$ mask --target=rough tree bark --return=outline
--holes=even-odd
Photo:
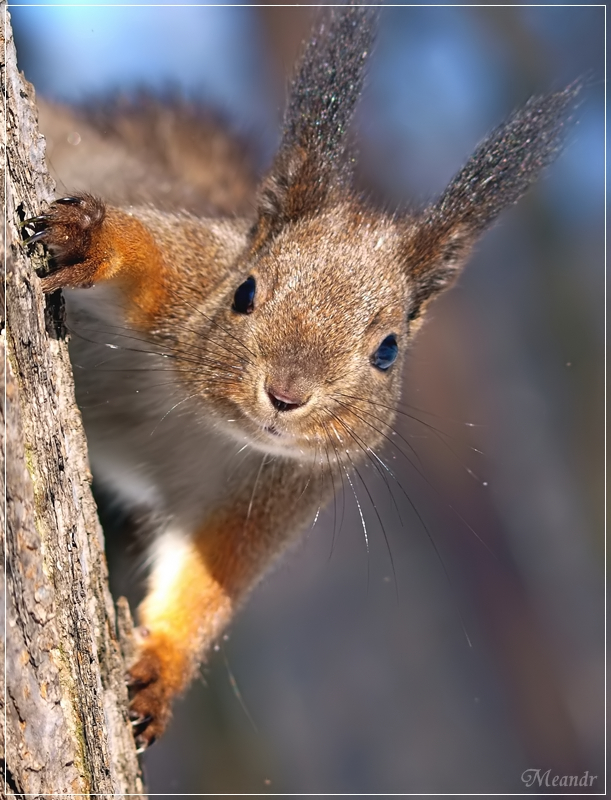
[[[5,216],[3,247],[6,267],[6,321],[1,336],[6,391],[1,413],[6,425],[2,456],[6,458],[6,505],[4,553],[0,568],[6,568],[5,678],[2,695],[7,729],[1,746],[6,795],[66,793],[121,796],[127,794],[142,795],[141,777],[127,713],[123,641],[128,644],[130,619],[126,604],[120,605],[119,624],[108,588],[102,535],[91,493],[85,440],[74,398],[71,369],[60,318],[61,298],[45,303],[34,269],[44,265],[39,244],[31,256],[21,242],[19,221],[37,214],[53,196],[53,186],[44,163],[44,139],[38,133],[33,89],[19,75],[6,3],[0,3],[1,86],[5,102],[0,111],[5,177],[0,188]]]

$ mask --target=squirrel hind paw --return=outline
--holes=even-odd
[[[163,733],[169,721],[171,714],[171,694],[168,690],[162,678],[161,666],[156,655],[150,651],[144,651],[139,658],[128,671],[127,678],[130,699],[129,708],[129,717],[132,727],[138,753],[142,753],[152,745]]]

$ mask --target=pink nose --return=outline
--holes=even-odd
[[[286,392],[282,392],[271,386],[267,388],[267,395],[272,405],[276,410],[284,412],[294,410],[306,404],[308,398],[301,396],[296,392],[290,393]]]

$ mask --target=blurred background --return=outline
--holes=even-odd
[[[529,791],[520,777],[527,769],[551,770],[551,775],[597,775],[591,791],[603,792],[604,474],[603,468],[604,200],[604,7],[433,7],[385,8],[368,88],[359,112],[358,128],[364,175],[395,202],[417,204],[439,193],[486,133],[533,93],[548,92],[581,77],[585,84],[567,148],[542,181],[484,237],[457,287],[435,304],[409,358],[394,447],[385,449],[399,482],[387,487],[370,467],[362,470],[369,491],[357,485],[369,535],[368,550],[354,500],[349,493],[320,517],[299,548],[263,583],[183,701],[165,738],[143,757],[150,793],[505,793]],[[133,91],[142,86],[183,92],[221,111],[256,144],[263,167],[274,152],[286,77],[311,20],[311,9],[279,7],[43,7],[11,7],[20,66],[42,96],[74,102],[111,91]],[[113,548],[109,553],[115,591],[134,595],[142,575],[124,566]]]

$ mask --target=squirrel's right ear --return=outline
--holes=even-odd
[[[371,50],[377,25],[378,8],[356,4],[324,8],[306,48],[291,89],[284,121],[282,141],[271,169],[260,188],[258,202],[259,221],[257,239],[274,233],[290,222],[317,212],[351,180],[351,168],[345,156],[347,131],[362,89],[367,58]]]
[[[476,150],[464,167],[454,178],[437,202],[425,210],[417,220],[406,220],[403,241],[403,257],[413,288],[410,320],[419,317],[427,302],[454,282],[479,235],[490,226],[504,208],[518,201],[546,166],[550,164],[561,149],[571,110],[580,87],[576,82],[560,92],[543,97],[533,97],[490,135]]]

